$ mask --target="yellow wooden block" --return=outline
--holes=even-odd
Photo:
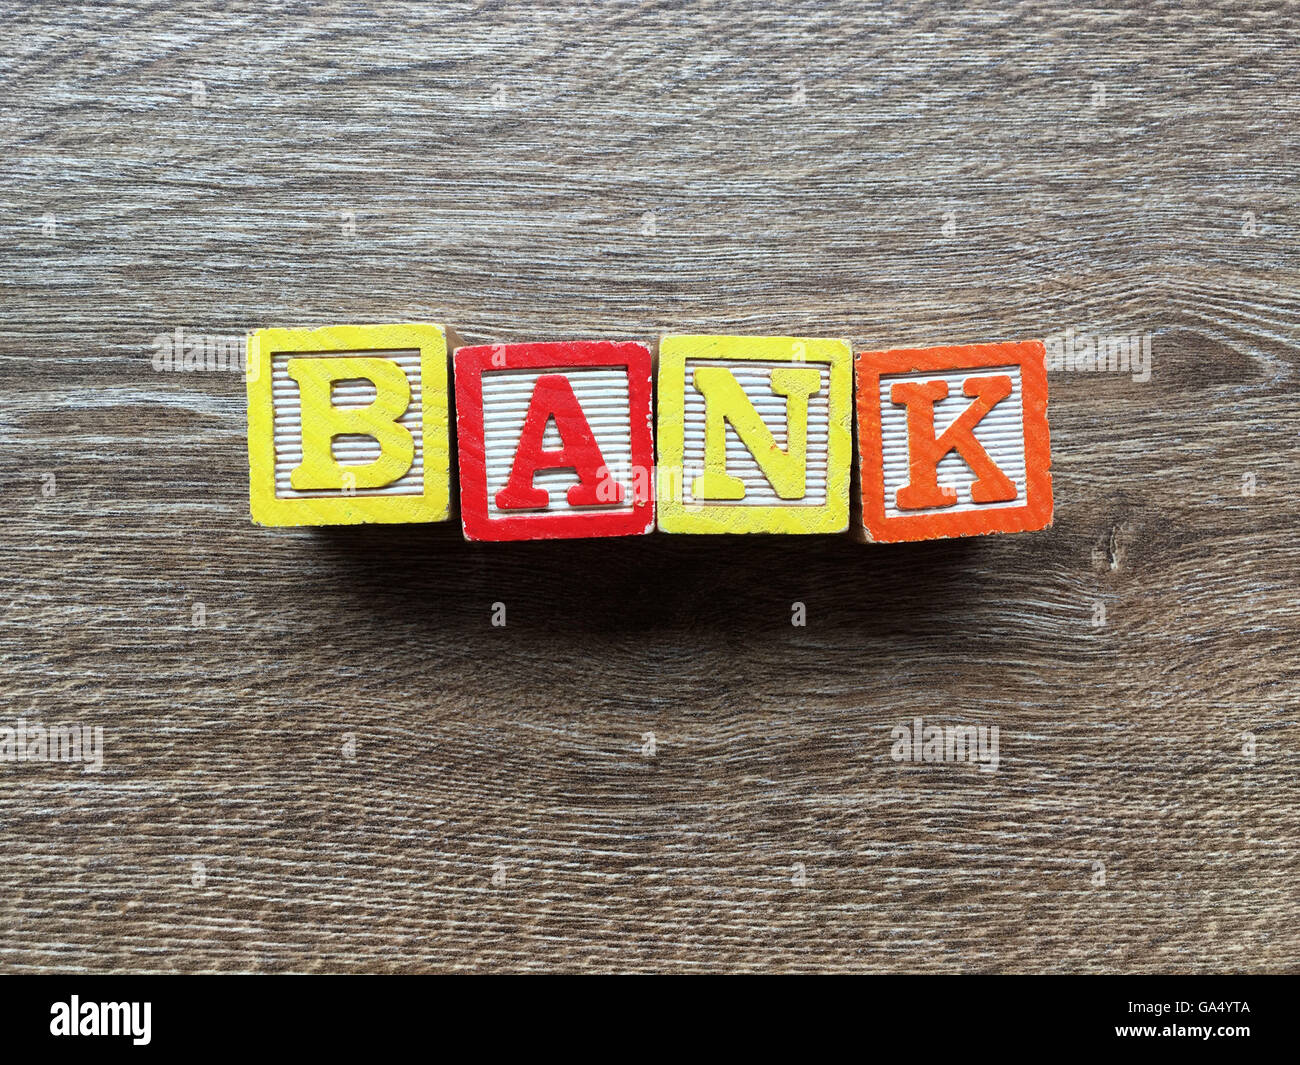
[[[670,533],[838,533],[847,530],[851,457],[852,355],[848,341],[810,338],[683,335],[663,337],[659,347],[657,437],[659,474],[658,529]]]
[[[434,324],[334,325],[314,330],[264,329],[250,333],[248,344],[248,431],[251,515],[256,523],[272,526],[431,522],[449,518],[450,487],[447,343],[445,328]]]

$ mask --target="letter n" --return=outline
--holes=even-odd
[[[798,500],[806,494],[808,399],[820,391],[820,373],[816,368],[790,366],[771,370],[771,392],[786,398],[787,447],[783,450],[730,369],[723,367],[698,367],[693,372],[693,385],[705,397],[705,472],[693,480],[692,495],[699,500],[740,500],[746,496],[743,481],[727,472],[726,447],[726,427],[729,423],[749,451],[781,500]]]

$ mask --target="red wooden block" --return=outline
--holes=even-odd
[[[462,347],[454,353],[454,379],[458,442],[462,525],[467,539],[496,541],[637,535],[647,533],[654,524],[651,355],[646,346],[632,342],[579,341]]]

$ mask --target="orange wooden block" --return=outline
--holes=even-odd
[[[860,462],[859,536],[874,542],[901,542],[1041,529],[1051,524],[1053,510],[1044,344],[1038,341],[860,352],[855,360]]]

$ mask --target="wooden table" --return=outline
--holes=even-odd
[[[1070,4],[866,5],[839,0],[775,5],[602,3],[515,10],[484,3],[175,10],[167,5],[13,5],[0,26],[0,208],[5,237],[0,344],[5,560],[0,570],[2,721],[104,727],[103,772],[62,764],[0,762],[0,970],[572,970],[1281,971],[1298,957],[1297,606],[1297,134],[1294,9],[1281,3],[1150,4],[1109,12]],[[1060,370],[1051,374],[1057,525],[1047,533],[890,549],[833,538],[691,538],[469,546],[454,525],[310,531],[257,529],[248,522],[243,379],[233,370],[155,370],[156,337],[182,335],[208,353],[252,327],[412,319],[450,322],[471,342],[705,331],[849,336],[859,348],[1075,334],[1150,338],[1151,375]],[[890,732],[920,714],[929,723],[999,726],[1000,769],[895,762]]]

